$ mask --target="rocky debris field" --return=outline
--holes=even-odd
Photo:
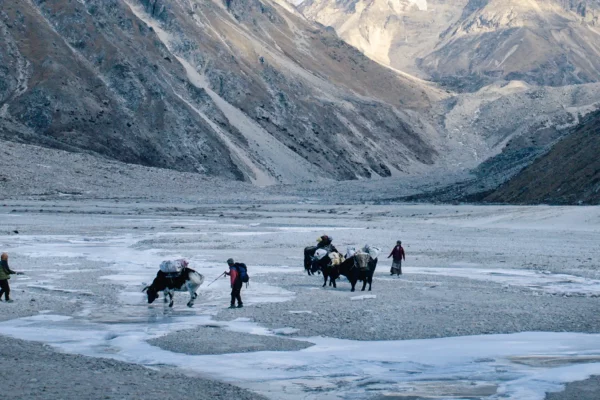
[[[386,262],[378,266],[377,277],[372,290],[350,292],[350,283],[343,279],[337,283],[337,290],[330,287],[320,289],[321,276],[314,277],[290,275],[277,275],[266,277],[267,282],[297,293],[293,301],[258,305],[244,310],[224,310],[217,315],[221,319],[235,319],[242,315],[271,328],[295,327],[296,331],[291,335],[300,337],[323,336],[357,340],[400,340],[534,331],[555,332],[600,332],[600,320],[590,317],[599,310],[597,301],[584,297],[569,297],[533,292],[529,289],[511,287],[500,284],[440,276],[423,275],[412,271],[410,267],[405,268],[405,275],[398,277],[386,277],[391,264]]]
[[[231,385],[198,377],[190,377],[178,371],[163,371],[108,359],[88,357],[57,352],[44,345],[0,336],[0,378],[2,382],[2,395],[6,398],[22,398],[55,400],[62,399],[68,400],[83,399],[167,399],[172,400],[190,397],[203,400],[222,399],[259,400],[265,398]]]

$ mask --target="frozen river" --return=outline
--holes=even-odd
[[[6,231],[0,238],[0,248],[10,254],[12,268],[27,273],[11,280],[15,303],[3,306],[0,334],[51,345],[60,351],[95,357],[105,357],[156,368],[169,367],[234,384],[274,399],[436,398],[445,399],[544,399],[546,392],[562,391],[563,384],[600,374],[600,268],[600,207],[324,206],[298,204],[161,208],[151,205],[79,204],[25,204],[5,206],[0,220]],[[302,270],[302,248],[324,233],[334,236],[336,247],[374,245],[384,248],[371,293],[350,293],[348,283],[341,279],[337,290],[320,287],[320,277],[307,277]],[[209,327],[235,333],[242,344],[248,334],[308,343],[305,349],[204,354],[193,349],[176,351],[150,341],[185,332],[200,331]],[[160,301],[148,306],[140,289],[152,280],[161,260],[185,257],[206,279],[194,308],[186,308],[187,296],[178,292],[173,309],[166,309]],[[228,312],[229,284],[224,278],[206,286],[224,271],[229,256],[248,264],[252,284],[242,292],[246,308]],[[399,238],[407,250],[406,277],[390,278],[387,252]]]

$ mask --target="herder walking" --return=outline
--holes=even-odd
[[[395,274],[398,276],[402,274],[402,261],[405,260],[405,252],[401,244],[401,241],[397,241],[396,245],[388,257],[388,258],[393,257],[393,261],[390,272],[390,276]]]
[[[236,308],[235,304],[237,299],[237,308],[243,308],[243,303],[241,297],[241,291],[244,281],[248,282],[247,278],[247,268],[245,264],[241,263],[237,263],[231,258],[226,261],[229,267],[229,271],[224,272],[224,274],[230,276],[231,288],[232,288],[231,295],[231,299],[230,308]]]
[[[0,301],[3,294],[7,303],[11,303],[14,301],[10,299],[10,288],[9,283],[10,275],[13,274],[22,275],[22,273],[11,270],[8,264],[8,253],[2,253],[0,257]]]

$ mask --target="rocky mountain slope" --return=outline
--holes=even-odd
[[[548,203],[553,204],[589,204],[600,205],[600,139],[600,112],[594,112],[572,131],[573,132],[558,143],[551,150],[497,190],[485,197],[483,201],[494,202],[528,204]]]
[[[350,0],[345,1],[331,0],[305,0],[297,7],[307,18],[333,28],[344,40],[356,47],[370,57],[381,63],[417,76],[428,77],[417,65],[417,60],[430,54],[439,41],[439,37],[449,26],[457,21],[468,0],[455,0],[451,2],[444,0]]]
[[[304,0],[298,8],[309,18],[334,28],[342,38],[379,62],[444,84],[454,89],[472,91],[498,80],[520,80],[535,84],[557,86],[576,83],[597,82],[600,78],[600,0],[456,0],[450,2],[443,0]]]
[[[509,80],[520,80],[539,85],[559,86],[600,81],[600,2],[596,0],[581,1],[549,0],[470,0],[463,10],[462,16],[441,35],[440,40],[433,52],[418,62],[421,68],[436,80],[467,90],[485,85],[498,79]]]
[[[408,199],[429,201],[478,200],[543,155],[589,113],[600,108],[600,0],[454,0],[304,0],[297,7],[306,17],[333,29],[345,40],[382,64],[409,72],[424,79],[435,82],[450,90],[448,97],[436,104],[440,127],[449,142],[460,143],[472,154],[470,165],[464,157],[455,158],[452,152],[444,155],[448,164],[471,171],[470,178],[444,188],[413,196]]]
[[[73,151],[84,151],[121,161],[264,184],[383,176],[419,170],[440,162],[440,152],[449,146],[432,123],[431,107],[446,94],[418,80],[378,65],[328,31],[315,26],[282,0],[84,0],[75,2],[64,0],[26,0],[7,4],[0,11],[0,138]]]

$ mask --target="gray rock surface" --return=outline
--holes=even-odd
[[[600,149],[600,112],[596,112],[590,116],[578,126],[572,129],[572,133],[551,148],[548,152],[522,171],[512,179],[484,198],[488,202],[523,204],[581,204],[596,205],[600,204],[600,168],[598,156]]]
[[[550,393],[546,395],[546,400],[593,400],[597,399],[600,388],[600,376],[594,376],[586,380],[574,382],[567,384],[564,391],[556,393]]]
[[[202,327],[192,330],[181,331],[149,341],[150,344],[157,346],[163,349],[175,352],[198,355],[211,354],[241,353],[263,351],[291,351],[300,350],[312,346],[311,343],[274,336],[264,336],[228,331],[217,326],[215,327]]]
[[[588,332],[600,332],[600,321],[592,316],[599,310],[597,304],[586,297],[570,297],[543,295],[524,289],[507,287],[497,284],[441,276],[415,275],[406,267],[402,278],[386,277],[391,263],[379,264],[371,291],[360,291],[362,284],[357,284],[358,291],[350,293],[350,284],[344,279],[338,281],[336,290],[331,287],[321,288],[322,276],[302,277],[292,274],[265,279],[297,293],[294,300],[283,303],[265,304],[247,308],[243,315],[273,329],[291,327],[298,329],[296,335],[301,337],[322,336],[356,340],[398,340],[537,331],[561,332],[565,331]],[[225,321],[238,316],[222,310],[217,316]],[[373,294],[375,298],[351,299]],[[294,313],[295,310],[305,310],[311,313]]]
[[[600,77],[600,62],[596,29],[600,22],[600,5],[599,1],[573,1],[546,0],[530,2],[498,0],[463,0],[450,2],[438,0],[402,0],[394,1],[374,0],[366,1],[306,0],[298,7],[308,18],[334,28],[342,38],[379,62],[424,78],[430,78],[458,91],[474,91],[497,80],[521,80],[538,85],[560,86],[598,81]],[[562,35],[552,35],[559,29]]]
[[[0,336],[0,378],[2,382],[2,396],[6,398],[55,399],[151,399],[179,399],[191,396],[196,399],[236,399],[245,400],[264,399],[263,397],[228,384],[195,377],[186,376],[180,373],[153,370],[140,366],[107,359],[91,358],[82,356],[58,353],[44,345]]]

